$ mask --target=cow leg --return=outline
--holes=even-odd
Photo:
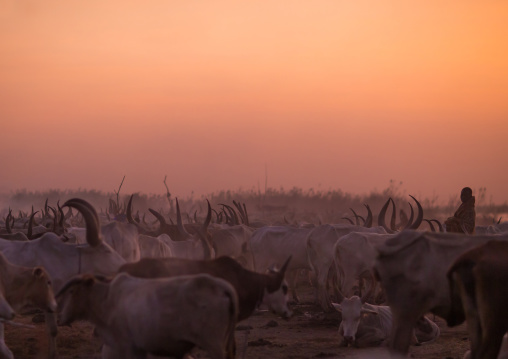
[[[289,286],[290,286],[293,299],[296,303],[300,303],[300,300],[297,294],[296,290],[296,286],[298,275],[298,269],[294,269],[292,270],[287,270],[287,277],[289,280]]]
[[[14,359],[14,355],[13,354],[10,350],[5,343],[4,338],[4,324],[0,322],[0,358],[4,359]]]
[[[323,310],[326,312],[332,311],[333,307],[331,306],[331,302],[328,294],[327,287],[328,271],[319,271],[317,277],[317,292],[318,302]]]
[[[56,338],[58,332],[57,327],[56,318],[56,314],[54,313],[45,312],[45,321],[47,329],[48,337],[48,358],[53,359],[57,357]]]
[[[409,349],[410,344],[419,315],[416,313],[407,312],[403,312],[397,313],[393,312],[393,321],[389,343],[389,348],[395,351],[400,353],[407,354]]]

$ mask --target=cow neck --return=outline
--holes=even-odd
[[[78,273],[77,273],[78,275],[82,274],[82,252],[80,247],[78,247]]]
[[[108,315],[111,311],[111,309],[108,300],[110,285],[109,283],[104,283],[96,282],[93,286],[93,290],[90,291],[89,298],[90,307],[89,307],[87,315],[88,317],[87,319],[95,325],[98,329],[106,327]]]

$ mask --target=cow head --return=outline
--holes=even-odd
[[[49,276],[43,267],[36,267],[26,272],[26,276],[27,276],[23,282],[23,288],[21,291],[26,301],[27,302],[41,309],[51,313],[57,310],[57,305]]]
[[[69,325],[76,320],[82,320],[87,319],[87,313],[89,312],[91,303],[91,297],[95,288],[94,288],[100,280],[95,276],[87,274],[88,275],[78,276],[66,283],[56,296],[56,298],[58,305],[58,325]]]
[[[361,298],[357,296],[353,296],[349,298],[344,298],[340,304],[332,303],[333,307],[342,314],[342,321],[339,330],[340,333],[343,337],[346,345],[355,343],[358,328],[362,318],[367,315],[377,315],[377,312],[367,308],[365,308]]]
[[[284,277],[285,272],[291,259],[291,255],[283,265],[280,271],[272,270],[267,274],[268,278],[267,285],[263,296],[262,305],[266,306],[274,313],[281,315],[287,319],[291,317],[293,313],[288,306],[289,297],[288,292],[288,285]]]

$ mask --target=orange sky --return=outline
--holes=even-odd
[[[505,166],[508,143],[508,2],[494,0],[488,1],[320,1],[134,1],[0,0],[0,192],[16,189],[91,188],[113,191],[126,174],[123,192],[164,192],[162,181],[166,173],[172,194],[184,196],[228,189],[264,187],[266,163],[269,187],[340,189],[358,194],[386,188],[391,180],[402,181],[405,191],[420,196],[438,196],[442,202],[458,194],[462,186],[487,187],[487,196],[497,203],[508,201],[508,170]]]

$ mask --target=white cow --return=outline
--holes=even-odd
[[[392,324],[392,314],[389,306],[381,306],[365,303],[363,299],[357,296],[343,299],[340,304],[333,303],[334,308],[342,314],[342,320],[339,327],[339,335],[342,337],[341,346],[346,346],[350,345],[358,347],[362,347],[377,346],[385,344],[390,335]],[[424,316],[418,320],[413,332],[413,341],[417,344],[429,343],[435,341],[440,334],[440,328],[433,322]]]
[[[344,224],[336,224],[332,225],[328,224],[317,227],[310,232],[307,241],[307,249],[308,261],[317,279],[317,299],[323,310],[327,311],[332,309],[331,303],[326,285],[328,281],[328,276],[331,269],[333,269],[334,259],[334,245],[342,238],[351,232],[386,233],[386,231],[381,227],[365,228],[367,227]]]
[[[300,302],[295,287],[297,271],[303,269],[310,270],[311,268],[308,262],[307,253],[307,239],[311,232],[315,228],[297,228],[285,226],[270,226],[268,227],[263,227],[253,232],[250,242],[250,247],[254,258],[255,270],[258,272],[264,272],[269,268],[275,264],[284,262],[287,257],[291,255],[292,260],[287,271],[287,277],[294,301]]]

